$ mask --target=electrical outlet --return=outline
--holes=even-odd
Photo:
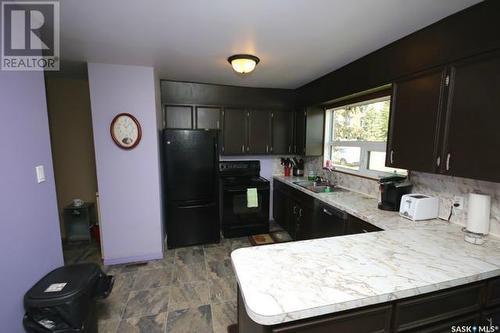
[[[454,196],[453,201],[454,209],[458,210],[462,210],[463,209],[464,201],[464,197],[460,196]]]

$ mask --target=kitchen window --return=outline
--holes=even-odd
[[[375,178],[394,174],[407,175],[407,170],[385,167],[387,137],[390,108],[390,95],[351,103],[333,107],[326,110],[324,157],[324,166],[340,171]]]

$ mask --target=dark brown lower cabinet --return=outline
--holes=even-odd
[[[287,231],[294,240],[302,240],[322,237],[315,234],[313,225],[315,217],[315,198],[279,181],[273,180],[273,215],[274,219],[283,229]]]
[[[488,284],[488,290],[487,294],[486,305],[489,307],[500,306],[500,279],[493,279],[495,280],[490,280]]]
[[[245,333],[332,333],[336,332],[341,333],[379,333],[390,332],[390,323],[392,307],[389,305],[385,305],[352,311],[348,311],[335,314],[322,316],[270,326],[265,326],[257,324],[248,316],[240,294],[240,290],[238,288],[238,315],[238,333]]]
[[[482,312],[481,319],[481,325],[487,325],[500,326],[500,307],[495,307],[497,308],[487,309]]]
[[[325,237],[330,237],[369,232],[380,231],[383,230],[356,217],[350,215],[343,211],[315,199],[311,196],[288,185],[278,180],[273,180],[273,215],[274,219],[283,229],[287,231],[294,240],[301,240]]]
[[[292,216],[290,220],[291,224],[290,228],[292,231],[291,235],[293,239],[298,240],[303,240],[315,238],[313,230],[313,215],[314,213],[313,208],[299,200],[295,199],[292,199],[292,211],[291,209]]]
[[[274,181],[273,184],[273,215],[274,221],[280,225],[283,229],[290,233],[289,229],[290,230],[288,222],[289,216],[288,217],[289,211],[289,203],[290,205],[289,195],[284,184],[280,182]]]
[[[471,327],[479,325],[481,320],[480,315],[476,314],[471,315],[458,317],[459,318],[454,318],[449,320],[428,326],[424,327],[420,327],[410,332],[428,333],[448,333],[452,332],[452,327],[466,327],[470,326]]]
[[[435,323],[437,323],[473,313],[479,313],[481,306],[481,300],[485,287],[484,283],[481,283],[439,292],[421,296],[407,300],[402,300],[395,303],[394,322],[394,332],[400,332],[409,331],[421,327]]]
[[[238,333],[269,333],[274,332],[293,333],[323,333],[394,332],[423,332],[427,333],[466,332],[467,326],[473,333],[472,326],[482,326],[482,332],[494,332],[495,330],[483,330],[491,325],[498,326],[500,322],[500,306],[494,307],[488,307],[486,300],[491,298],[489,284],[494,283],[500,283],[500,278],[496,277],[486,282],[479,282],[413,297],[351,310],[279,324],[268,326],[257,324],[248,316],[238,288]]]

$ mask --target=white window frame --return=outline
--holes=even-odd
[[[368,169],[369,157],[369,152],[382,152],[386,153],[386,149],[387,145],[386,141],[333,141],[333,114],[336,110],[345,109],[346,106],[353,107],[364,104],[374,103],[387,100],[390,102],[392,96],[384,96],[377,98],[371,99],[356,103],[347,104],[325,110],[325,127],[324,158],[323,165],[327,159],[332,160],[331,152],[333,147],[360,147],[360,161],[358,170],[356,170],[335,165],[336,166],[331,165],[333,170],[355,175],[377,179],[383,177],[394,175],[394,173]]]

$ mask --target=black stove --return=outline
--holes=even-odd
[[[269,232],[269,197],[270,185],[268,180],[260,176],[260,161],[221,161],[219,164],[219,171],[221,191],[221,226],[224,237],[238,237]]]
[[[230,176],[232,177],[225,177],[221,178],[221,180],[224,185],[231,186],[246,186],[265,187],[269,187],[269,181],[266,179],[262,177],[236,177]]]

